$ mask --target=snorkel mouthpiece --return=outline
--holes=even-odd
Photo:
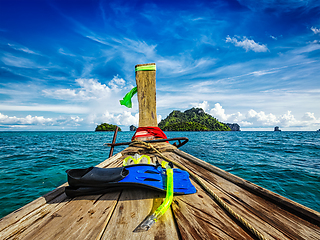
[[[161,165],[166,169],[167,181],[166,197],[164,201],[157,209],[154,213],[150,215],[147,219],[143,221],[139,228],[144,231],[148,231],[155,222],[168,210],[172,202],[173,198],[173,188],[174,190],[173,181],[173,173],[172,166],[168,162],[162,161]]]
[[[143,221],[145,222],[141,222],[143,223],[139,226],[140,230],[147,231],[148,231],[157,220],[154,214],[150,215],[146,220]]]

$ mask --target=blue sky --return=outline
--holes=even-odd
[[[158,121],[164,118],[173,110],[184,110],[194,107],[202,107],[205,111],[223,122],[238,123],[242,130],[273,130],[275,125],[284,130],[318,130],[320,126],[320,1],[285,0],[281,1],[265,0],[261,1],[241,0],[201,1],[129,1],[23,0],[0,0],[0,130],[94,130],[96,125],[105,122],[119,125],[126,131],[131,124],[138,125],[138,104],[135,96],[132,110],[120,105],[119,101],[135,84],[134,65],[155,62],[157,66],[157,107]]]

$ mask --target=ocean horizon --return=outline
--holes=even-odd
[[[239,132],[165,132],[168,138],[179,137],[189,137],[189,142],[180,149],[217,167],[299,203],[320,212],[320,191],[318,190],[320,177],[320,133],[315,131],[284,131],[280,132],[268,131],[241,131]],[[112,142],[113,132],[75,131],[0,131],[0,182],[2,189],[0,196],[1,211],[0,218],[4,216],[54,189],[67,181],[65,170],[73,168],[84,168],[96,165],[108,158],[110,148],[102,145]],[[134,132],[128,131],[120,131],[116,142],[129,142]],[[114,154],[123,150],[126,146],[115,147]]]

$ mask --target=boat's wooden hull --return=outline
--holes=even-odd
[[[190,195],[175,196],[170,210],[147,232],[135,232],[136,227],[156,208],[160,205],[164,197],[163,193],[143,189],[127,189],[102,195],[84,196],[71,199],[65,195],[64,190],[66,184],[10,214],[0,220],[0,239],[139,239],[256,239],[256,237],[221,207],[206,191],[193,181],[198,193]],[[226,172],[179,150],[167,143],[156,143],[156,147],[167,157],[185,166],[203,180],[206,185],[255,228],[267,239],[320,239],[320,214],[314,211]],[[100,167],[117,167],[121,165],[124,158],[137,152],[143,153],[147,152],[155,159],[162,160],[157,154],[151,152],[143,147],[129,147],[98,165]]]

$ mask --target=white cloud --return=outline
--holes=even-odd
[[[4,54],[5,56],[1,58],[1,59],[5,65],[13,67],[22,68],[39,68],[44,67],[40,65],[27,58],[19,57],[6,53],[8,54]]]
[[[50,118],[46,118],[42,116],[34,116],[28,115],[25,117],[20,117],[4,115],[5,114],[0,113],[0,126],[10,127],[14,127],[18,126],[22,127],[31,126],[71,126],[75,127],[76,126],[80,126],[80,123],[84,121],[84,119],[79,117],[79,116],[74,117],[70,116],[66,117]]]
[[[202,108],[205,112],[209,109],[209,105],[207,101],[203,101],[203,102],[198,104],[196,107],[197,108]]]
[[[279,70],[274,69],[276,70],[269,69],[271,70],[267,70],[255,71],[253,72],[248,74],[248,75],[261,76],[269,74],[277,73]]]
[[[109,124],[123,125],[128,126],[133,125],[137,126],[139,121],[139,113],[137,113],[134,115],[132,115],[132,113],[127,111],[123,111],[125,112],[118,114],[113,114],[108,112],[110,111],[106,111],[103,115],[97,117],[95,116],[93,120],[96,124],[100,124],[102,122],[111,123]]]
[[[286,127],[301,126],[303,123],[300,121],[296,120],[294,116],[291,113],[291,111],[286,111],[288,112],[279,117],[279,121],[282,126]]]
[[[301,120],[296,119],[294,115],[293,115],[291,111],[287,111],[284,115],[277,116],[271,113],[267,114],[263,111],[257,112],[251,109],[246,115],[246,117],[244,120],[248,121],[244,125],[245,127],[245,125],[249,126],[248,122],[249,123],[252,123],[253,128],[254,127],[267,126],[273,127],[277,125],[288,128],[298,127],[304,129],[311,129],[316,126],[320,124],[320,117],[318,120],[314,115],[314,113],[310,113],[310,112],[305,113]]]
[[[141,53],[145,55],[145,56],[149,58],[154,56],[155,54],[155,49],[157,45],[149,45],[144,41],[136,41],[128,38],[124,38],[124,40],[120,41],[121,43],[122,44],[134,52]]]
[[[313,42],[308,42],[308,44],[300,48],[292,50],[292,53],[295,54],[309,53],[310,52],[316,51],[320,49],[320,45],[318,40],[314,40]],[[308,58],[308,62],[303,63],[305,64],[312,63],[316,61],[309,59]]]
[[[90,109],[84,106],[66,105],[17,105],[10,105],[0,104],[0,111],[35,111],[50,112],[69,113],[88,113]]]
[[[101,84],[97,79],[92,79],[80,78],[75,80],[80,86],[81,87],[79,91],[77,91],[76,96],[84,100],[91,99],[100,98],[110,93],[111,89],[107,86],[105,84]]]
[[[258,112],[252,109],[250,109],[245,115],[239,112],[235,113],[227,114],[224,108],[219,104],[221,103],[216,103],[214,107],[208,113],[220,121],[227,123],[237,123],[243,128],[251,127],[252,129],[256,128],[261,130],[267,128],[265,127],[270,127],[270,131],[275,126],[284,127],[288,129],[293,128],[303,130],[311,130],[320,127],[320,117],[318,120],[313,112],[306,112],[301,118],[301,120],[296,119],[292,112],[288,111],[284,114],[280,115],[276,115],[271,113],[267,114],[263,111]],[[203,106],[207,109],[209,109],[209,103],[206,101],[195,106],[199,107]]]
[[[219,103],[216,103],[214,108],[211,109],[210,112],[211,115],[216,118],[220,121],[225,122],[229,122],[231,123],[240,121],[241,117],[242,119],[242,114],[239,112],[231,114],[226,114],[225,111]]]
[[[28,48],[23,46],[19,46],[14,44],[8,43],[8,47],[9,46],[13,49],[17,51],[21,51],[29,54],[41,55],[33,51]]]
[[[108,84],[111,88],[112,89],[118,89],[120,86],[120,88],[124,86],[126,82],[125,81],[122,77],[121,79],[117,74]]]
[[[132,99],[133,107],[130,109],[120,105],[119,100],[123,98],[128,91],[133,87],[131,84],[127,84],[125,80],[117,75],[104,85],[96,79],[83,78],[79,78],[75,80],[79,87],[78,88],[52,89],[54,90],[49,89],[43,90],[45,96],[71,103],[74,105],[78,104],[78,108],[83,108],[87,109],[86,113],[90,113],[87,117],[89,123],[94,124],[103,122],[107,122],[100,117],[107,112],[115,114],[121,114],[125,115],[124,111],[133,112],[137,112],[138,105],[136,96]],[[120,116],[116,115],[110,116],[107,113],[106,117],[110,117],[114,124],[120,125],[124,125],[125,121]],[[126,116],[130,119],[130,116]]]
[[[227,44],[228,42],[232,43],[237,47],[241,47],[245,49],[247,51],[251,50],[255,52],[267,52],[268,50],[269,49],[265,45],[257,43],[253,40],[248,39],[246,36],[244,36],[242,41],[237,39],[236,37],[231,38],[230,36],[227,36],[226,39]]]
[[[77,56],[73,54],[68,52],[64,49],[63,48],[59,48],[58,52],[63,55],[72,57],[76,57]]]
[[[251,109],[251,111],[250,109],[246,115],[246,120],[248,120],[248,121],[261,124],[263,126],[272,126],[279,123],[279,121],[275,115],[271,113],[267,114],[264,112],[263,111],[257,112],[255,110]]]
[[[290,12],[295,12],[297,11],[304,12],[308,13],[310,10],[315,8],[319,5],[318,1],[314,1],[292,0],[287,0],[283,1],[275,0],[262,0],[258,1],[248,0],[238,0],[238,1],[242,6],[246,6],[247,7],[251,10],[255,12],[262,12],[265,10],[269,9],[273,9],[275,14],[279,12],[283,13]]]
[[[49,124],[53,122],[53,119],[51,118],[45,118],[42,116],[38,117],[38,116],[31,117],[33,116],[29,115],[24,118],[19,118],[15,116],[11,117],[4,115],[1,112],[0,115],[0,124],[9,125],[40,125]]]
[[[61,116],[58,118],[54,119],[54,124],[52,125],[67,126],[76,127],[81,126],[81,125],[84,121],[84,119],[78,116],[75,117],[71,116],[66,117],[62,116]]]
[[[105,98],[111,95],[112,92],[116,93],[125,88],[125,81],[117,75],[108,83],[108,87],[106,84],[101,84],[97,79],[79,78],[75,80],[81,88],[69,89],[45,90],[42,92],[47,96],[58,99],[69,100],[87,101],[88,100]]]
[[[59,99],[72,99],[76,97],[77,95],[75,90],[67,89],[59,89],[57,90],[53,90],[55,91],[49,90],[43,90],[43,91],[47,97],[48,96],[53,97]]]
[[[225,114],[225,111],[219,103],[216,103],[214,108],[210,110],[210,114],[213,115],[213,116],[221,121],[225,121],[227,120],[229,116]]]
[[[90,123],[93,124],[108,123],[117,125],[128,126],[132,125],[137,126],[139,125],[139,113],[132,113],[128,111],[123,111],[122,113],[116,114],[110,113],[109,111],[105,111],[104,113],[100,115],[96,115],[94,114],[90,116],[89,115]],[[162,117],[161,115],[157,115],[157,120],[158,124],[161,121]]]
[[[316,120],[316,116],[315,118],[314,113],[308,112],[307,112],[303,115],[302,119],[305,121],[312,121]]]
[[[113,53],[117,51],[122,53],[122,57],[124,57],[126,63],[130,62],[137,62],[138,59],[154,59],[156,54],[155,47],[156,49],[157,45],[150,45],[144,41],[136,40],[131,39],[127,38],[120,39],[107,37],[102,37],[92,32],[82,28],[80,32],[83,36],[88,38],[94,41],[109,47],[111,47]]]
[[[315,27],[311,27],[311,29],[314,33],[315,34],[319,34],[320,33],[320,29],[319,29]]]
[[[242,127],[252,126],[254,124],[251,122],[246,121],[242,121],[238,124]]]

